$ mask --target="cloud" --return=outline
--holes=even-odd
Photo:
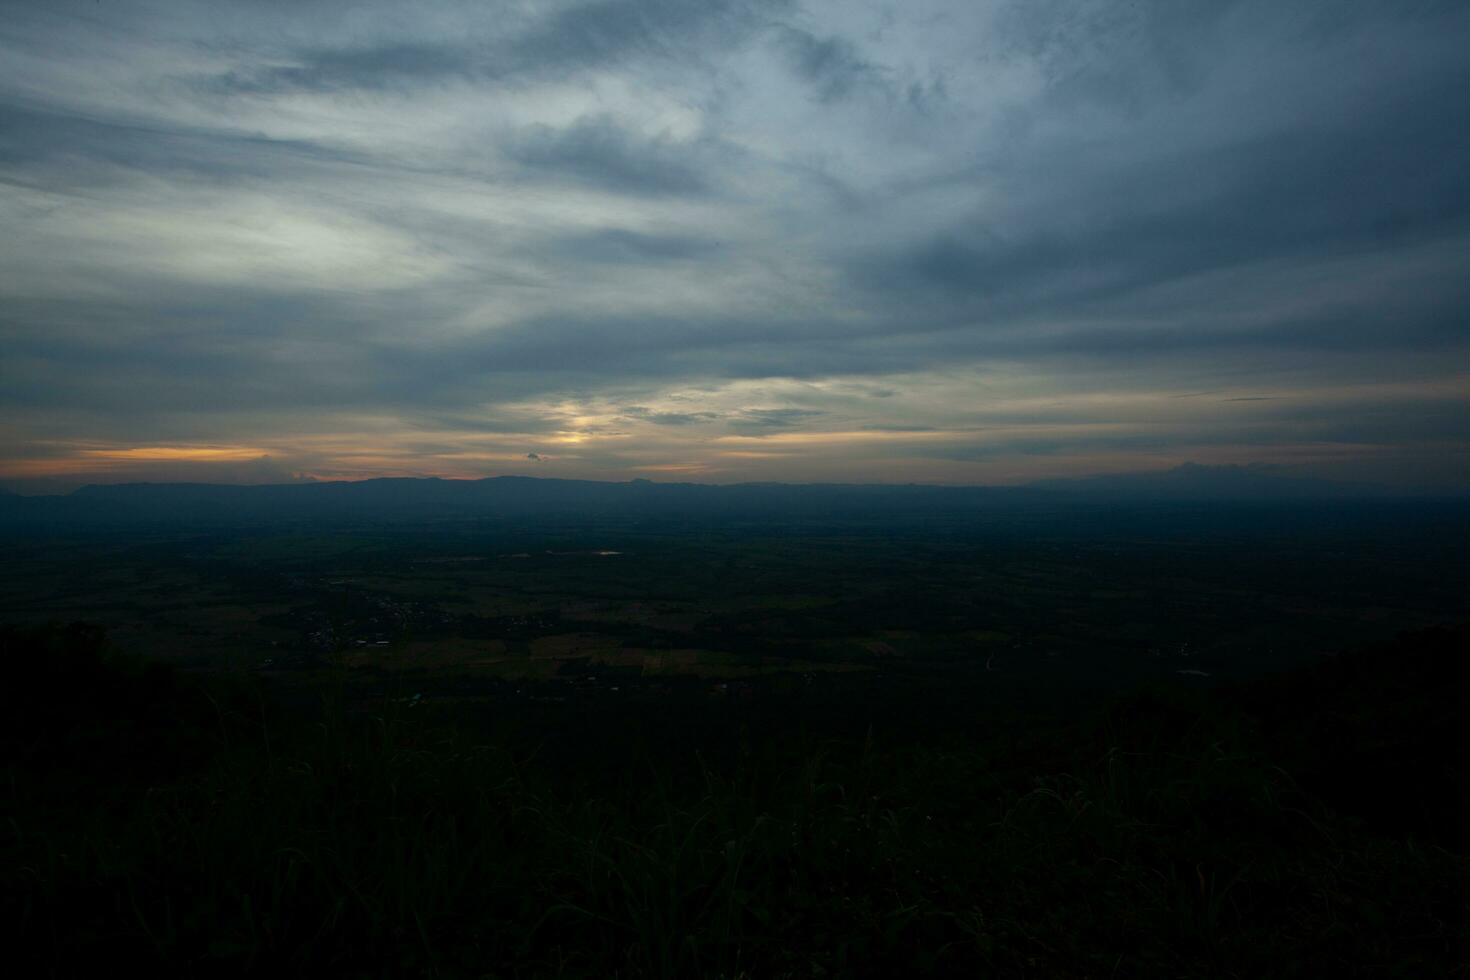
[[[626,406],[621,409],[622,414],[636,420],[662,426],[688,426],[716,421],[722,417],[719,413],[703,411],[699,412],[681,412],[655,411],[643,406]]]
[[[471,50],[451,44],[395,43],[358,49],[313,49],[296,52],[290,64],[255,65],[233,70],[205,81],[205,87],[226,95],[272,95],[303,91],[321,93],[355,90],[379,90],[421,83],[471,78],[482,70],[481,61]]]
[[[559,257],[593,263],[627,264],[702,261],[712,260],[723,247],[720,242],[692,235],[647,233],[620,228],[605,228],[591,233],[565,236],[552,242],[551,247]]]
[[[1124,0],[917,0],[913,5],[613,0],[528,5],[339,3],[205,7],[179,0],[116,5],[61,1],[8,7],[0,42],[0,475],[81,466],[84,451],[213,445],[256,448],[291,472],[481,474],[534,468],[528,442],[572,475],[619,476],[634,468],[682,467],[702,478],[1018,479],[1158,453],[1178,462],[1202,446],[1226,462],[1314,460],[1423,474],[1448,484],[1465,447],[1470,153],[1464,4],[1129,3]]]
[[[708,192],[711,187],[700,157],[707,154],[703,147],[658,136],[646,138],[628,132],[608,116],[586,117],[561,130],[538,124],[518,134],[502,149],[505,155],[540,179],[565,179],[621,193],[641,195],[694,195]]]
[[[865,85],[883,86],[883,71],[862,57],[853,43],[843,38],[834,36],[819,37],[809,31],[783,25],[778,34],[778,44],[794,70],[811,85],[818,100],[824,102],[832,102],[846,97]]]
[[[709,44],[728,44],[761,29],[769,17],[789,6],[782,0],[594,0],[590,2],[554,4],[538,13],[535,8],[514,9],[504,5],[492,11],[450,3],[422,8],[422,24],[409,17],[400,36],[373,35],[351,44],[310,44],[264,48],[255,60],[197,81],[204,89],[228,95],[272,95],[373,92],[458,83],[519,86],[546,79],[602,70],[636,60],[686,60]],[[393,20],[379,11],[385,28]]]
[[[804,422],[821,416],[826,413],[820,410],[793,408],[779,408],[777,409],[744,409],[732,420],[731,427],[734,431],[746,434],[764,434],[774,430],[785,430],[798,426]]]
[[[598,0],[564,7],[522,34],[515,42],[525,63],[553,67],[568,65],[603,65],[636,56],[671,58],[684,57],[708,44],[727,44],[760,27],[771,14],[789,6],[784,0]]]
[[[1123,169],[1075,167],[1053,207],[988,218],[980,214],[899,248],[877,250],[852,262],[851,279],[890,292],[935,294],[1000,310],[1043,301],[1053,306],[1092,299],[1242,264],[1300,257],[1315,260],[1365,249],[1388,250],[1470,233],[1470,191],[1457,173],[1470,154],[1461,133],[1470,123],[1470,109],[1449,93],[1470,80],[1469,68],[1462,77],[1443,79],[1430,90],[1407,91],[1372,115],[1359,115],[1348,130],[1262,137],[1222,149],[1215,147]]]

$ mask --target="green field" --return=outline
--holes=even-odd
[[[633,522],[591,522],[529,527],[470,521],[456,524],[123,535],[17,541],[0,575],[0,623],[89,622],[105,626],[114,648],[191,667],[282,671],[418,669],[507,676],[550,676],[584,662],[652,676],[674,673],[728,677],[822,670],[920,669],[1081,676],[1125,684],[1186,670],[1214,676],[1241,676],[1310,659],[1314,654],[1460,618],[1469,587],[1462,557],[1433,526],[1374,536],[1341,529],[1228,528],[1202,534],[1199,527],[1047,530],[998,523],[938,529],[867,524],[692,528]]]

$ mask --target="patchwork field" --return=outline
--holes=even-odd
[[[959,525],[800,522],[769,526],[708,526],[608,521],[515,524],[488,522],[56,537],[17,541],[0,577],[0,620],[18,624],[84,621],[104,627],[113,648],[200,669],[253,669],[291,678],[340,670],[522,679],[611,674],[623,679],[700,676],[723,679],[821,672],[968,672],[995,677],[1061,677],[1105,685],[1161,676],[1220,677],[1270,670],[1346,645],[1457,619],[1470,588],[1453,531],[1467,523],[1459,511],[1396,523],[1392,533],[1362,534],[1340,519],[1282,524],[1260,516],[1200,512],[1045,526],[981,517]]]

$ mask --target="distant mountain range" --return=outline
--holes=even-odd
[[[1255,501],[1328,499],[1378,499],[1405,495],[1390,488],[1368,484],[1346,483],[1282,473],[1279,468],[1267,465],[1208,465],[1186,463],[1168,470],[1102,475],[1079,478],[1046,480],[1033,483],[1032,487],[1091,497],[1128,498],[1144,500]]]
[[[479,480],[389,478],[350,482],[326,482],[247,486],[208,484],[137,484],[89,485],[62,497],[9,497],[0,502],[0,521],[167,523],[186,522],[297,520],[416,520],[537,516],[653,516],[695,519],[709,517],[835,517],[902,512],[925,513],[970,510],[985,503],[1019,499],[1036,492],[1012,488],[919,486],[754,484],[710,485],[646,481],[610,482],[496,476]]]
[[[1079,509],[1094,504],[1221,502],[1261,503],[1318,500],[1382,499],[1395,495],[1382,488],[1287,476],[1267,467],[1185,465],[1166,471],[1047,481],[1021,487],[754,483],[715,485],[648,481],[612,482],[506,477],[466,480],[401,478],[267,485],[175,484],[136,483],[86,486],[64,496],[0,495],[0,525],[49,527],[118,524],[185,524],[237,522],[317,521],[332,522],[534,517],[653,517],[675,519],[771,519],[928,518],[992,512],[999,514]]]

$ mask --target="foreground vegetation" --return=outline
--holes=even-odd
[[[220,676],[190,676],[109,656],[99,631],[74,627],[6,632],[2,652],[15,680],[5,696],[5,916],[26,975],[74,975],[97,963],[167,975],[294,974],[476,977],[1197,976],[1464,976],[1470,969],[1470,859],[1466,859],[1468,630],[1425,632],[1282,677],[1211,691],[1160,689],[1080,709],[1039,702],[979,712],[979,694],[913,685],[854,702],[832,677],[798,690],[755,687],[744,697],[713,698],[703,686],[621,701],[414,701],[397,690],[371,699],[330,683],[308,694]]]

